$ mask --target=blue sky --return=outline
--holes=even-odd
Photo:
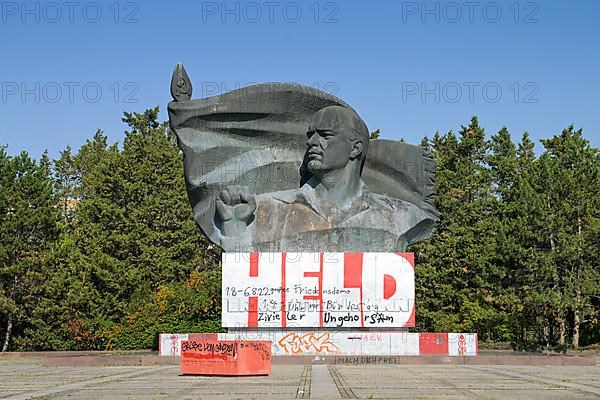
[[[1,52],[0,144],[8,144],[11,155],[27,149],[36,159],[46,148],[54,158],[67,145],[77,148],[100,127],[112,141],[122,141],[125,126],[121,121],[122,111],[140,111],[160,104],[162,119],[166,119],[166,104],[170,101],[169,86],[173,66],[182,60],[194,84],[194,99],[258,82],[277,81],[296,82],[323,89],[342,98],[359,112],[371,130],[380,127],[384,138],[400,139],[417,144],[423,136],[458,128],[476,114],[489,135],[506,125],[517,140],[527,130],[535,140],[556,134],[570,123],[581,128],[595,146],[600,146],[599,77],[600,2],[596,1],[387,1],[272,1],[240,2],[205,1],[133,2],[104,1],[50,2],[1,1],[0,34]]]

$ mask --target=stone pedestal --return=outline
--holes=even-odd
[[[413,333],[408,330],[415,326],[415,298],[414,255],[410,253],[223,253],[222,272],[222,325],[228,332],[205,337],[189,336],[189,343],[202,341],[206,343],[229,341],[240,343],[269,343],[272,355],[297,356],[316,355],[357,356],[477,356],[477,333]],[[178,335],[165,336],[163,348],[178,350],[181,346],[183,359],[191,360],[185,353],[183,344],[177,345]]]

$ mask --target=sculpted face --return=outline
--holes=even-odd
[[[311,121],[307,130],[307,153],[308,161],[307,168],[313,175],[320,176],[331,171],[344,168],[348,163],[351,158],[354,147],[348,117],[341,107],[331,106],[316,112]]]

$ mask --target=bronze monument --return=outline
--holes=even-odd
[[[198,226],[207,237],[226,251],[292,252],[297,251],[342,251],[384,252],[405,251],[408,246],[430,236],[439,215],[432,204],[435,198],[435,164],[431,155],[423,148],[389,140],[371,140],[367,126],[354,109],[335,96],[302,85],[283,83],[269,83],[256,85],[200,100],[191,100],[191,82],[180,63],[174,71],[171,89],[174,100],[168,107],[170,122],[185,157],[185,179],[189,197]]]

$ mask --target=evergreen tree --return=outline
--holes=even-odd
[[[593,244],[600,213],[600,166],[598,162],[598,150],[590,146],[588,141],[583,138],[582,129],[576,131],[572,125],[551,139],[541,141],[547,151],[542,158],[548,165],[549,174],[546,178],[546,185],[551,213],[548,224],[551,228],[551,237],[557,275],[556,283],[559,287],[561,298],[560,308],[564,312],[560,323],[564,323],[565,314],[568,309],[573,314],[572,331],[572,344],[576,349],[580,343],[582,321],[597,312],[592,305],[590,295],[598,288],[600,283],[596,249]]]
[[[74,211],[77,201],[77,193],[79,186],[79,172],[76,165],[74,156],[71,147],[67,146],[60,154],[60,158],[54,162],[54,171],[56,194],[58,198],[61,211],[63,215],[65,223],[69,226],[72,222],[74,215]]]
[[[0,330],[3,334],[2,351],[7,351],[11,346],[11,338],[20,336],[31,323],[30,316],[37,305],[46,279],[45,263],[47,255],[58,234],[58,215],[56,211],[51,178],[48,173],[48,164],[44,162],[38,164],[24,152],[14,157],[7,157],[3,147],[0,151],[0,303]]]
[[[76,331],[84,332],[86,337],[93,337],[92,331],[99,335],[118,324],[135,302],[147,298],[163,284],[185,281],[193,271],[215,268],[218,263],[218,256],[205,239],[201,237],[194,223],[184,187],[182,156],[177,148],[174,137],[165,124],[157,122],[158,107],[141,113],[125,113],[123,120],[129,127],[121,152],[116,146],[107,147],[105,139],[99,131],[92,142],[87,142],[76,157],[81,175],[80,200],[77,206],[77,221],[73,236],[74,244],[78,249],[77,264],[78,286],[84,287],[91,299],[77,299],[86,305],[78,308],[87,318],[74,318],[71,325],[80,327]]]
[[[435,205],[441,212],[440,222],[431,240],[415,247],[417,255],[417,295],[420,313],[417,321],[424,320],[421,329],[440,331],[477,331],[484,341],[503,341],[510,338],[508,323],[509,316],[504,307],[506,301],[502,283],[505,278],[505,271],[502,265],[495,262],[496,241],[499,228],[496,216],[499,199],[494,184],[494,175],[488,166],[489,151],[498,150],[497,160],[501,160],[500,150],[492,148],[477,120],[474,116],[469,125],[462,127],[457,137],[452,131],[443,136],[436,133],[430,143],[437,161],[437,179],[438,197]],[[497,141],[509,139],[506,147],[510,149],[510,137],[506,130],[497,135]]]

